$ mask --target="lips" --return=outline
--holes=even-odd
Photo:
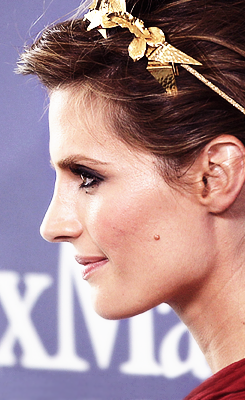
[[[82,275],[84,280],[85,280],[89,279],[92,274],[107,263],[108,261],[108,259],[104,257],[85,257],[75,256],[76,261],[81,265],[83,266]]]

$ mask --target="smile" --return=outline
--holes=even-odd
[[[87,258],[85,257],[75,256],[76,261],[81,265],[83,266],[82,272],[82,276],[84,280],[88,280],[93,273],[103,266],[108,262],[108,259],[107,258],[95,257],[91,257]]]

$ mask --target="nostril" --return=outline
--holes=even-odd
[[[71,237],[67,236],[58,236],[54,238],[53,238],[52,242],[69,242],[71,241]]]

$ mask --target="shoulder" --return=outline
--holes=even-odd
[[[226,367],[214,375],[204,382],[197,388],[192,391],[184,400],[240,400],[245,399],[245,358]]]

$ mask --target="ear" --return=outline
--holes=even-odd
[[[230,135],[222,135],[208,143],[201,154],[196,161],[198,166],[199,180],[199,201],[204,205],[208,207],[209,212],[217,214],[225,211],[232,205],[238,196],[245,182],[245,147],[238,139]]]

